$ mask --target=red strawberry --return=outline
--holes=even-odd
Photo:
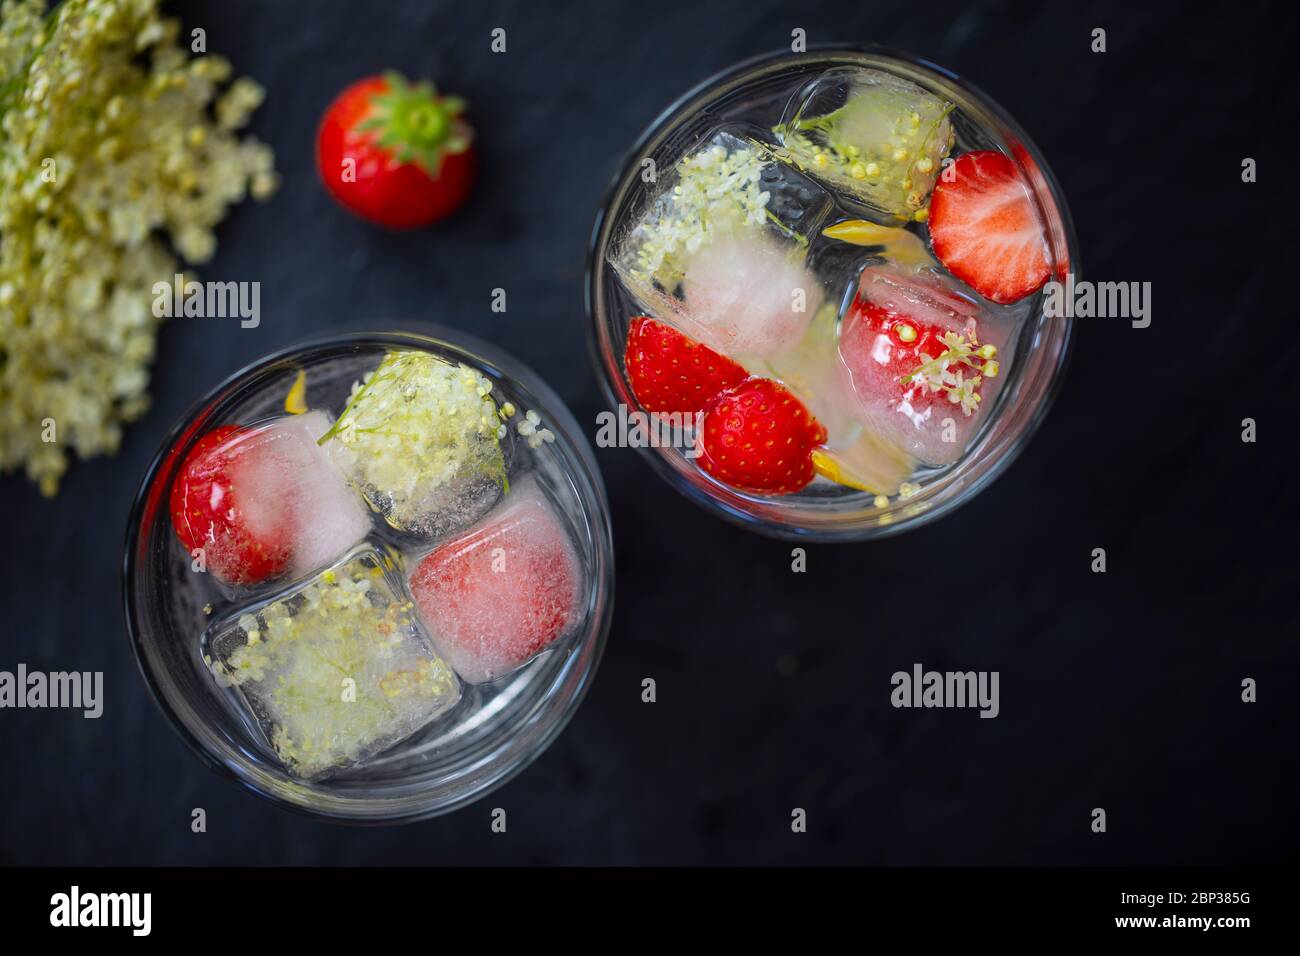
[[[630,326],[625,354],[625,365],[632,392],[646,411],[691,413],[703,409],[715,396],[746,379],[749,375],[742,366],[706,346],[696,342],[674,328],[645,316],[634,318]]]
[[[987,150],[964,153],[944,172],[934,189],[929,210],[929,226],[934,252],[949,271],[984,296],[998,303],[1011,303],[1039,289],[1049,276],[1048,250],[1043,225],[1034,206],[1029,188],[1012,159],[1000,152]]]
[[[187,552],[202,548],[207,569],[226,582],[243,585],[264,581],[286,570],[292,555],[289,509],[273,509],[252,519],[241,505],[237,474],[241,456],[258,453],[255,446],[238,440],[250,431],[234,424],[215,428],[201,438],[184,461],[171,488],[170,507],[173,526]]]
[[[723,393],[706,409],[702,431],[697,440],[700,467],[715,478],[743,490],[780,494],[798,491],[813,479],[814,468],[811,456],[814,449],[826,441],[826,431],[799,400],[782,385],[770,379],[752,378]]]
[[[318,171],[327,190],[347,209],[379,225],[400,229],[424,226],[448,215],[467,200],[476,173],[472,130],[462,117],[464,102],[438,93],[429,82],[410,86],[400,74],[390,73],[361,80],[344,90],[326,111],[318,131],[316,154]]]

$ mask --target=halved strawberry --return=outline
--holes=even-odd
[[[1043,225],[1034,206],[1028,186],[1011,158],[997,151],[986,150],[964,153],[943,173],[932,194],[929,215],[929,228],[935,255],[956,276],[987,298],[999,303],[1011,303],[1039,289],[1050,275],[1048,248]]]
[[[702,469],[719,480],[743,490],[777,494],[793,493],[806,486],[814,477],[813,450],[827,440],[826,431],[801,402],[784,386],[770,379],[752,378],[719,395],[705,411],[703,428],[696,441],[700,454],[697,460]]]
[[[184,548],[191,553],[202,548],[207,570],[228,583],[245,585],[264,581],[286,570],[292,556],[292,530],[288,509],[257,509],[255,518],[240,502],[241,492],[236,475],[242,456],[259,453],[254,443],[239,441],[251,430],[228,424],[209,431],[195,445],[178,472],[170,494],[170,507],[173,526]]]
[[[696,342],[671,326],[645,316],[634,318],[630,326],[625,354],[625,368],[634,395],[646,411],[691,413],[702,410],[719,393],[745,380],[749,375],[742,366],[708,347]]]

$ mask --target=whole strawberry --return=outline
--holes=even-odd
[[[693,340],[671,326],[645,316],[634,318],[630,326],[625,354],[625,366],[632,391],[638,401],[648,412],[693,413],[701,410],[719,393],[745,380],[749,376],[744,368],[732,360]]]
[[[828,439],[825,429],[787,388],[771,379],[751,378],[718,396],[705,411],[703,428],[697,439],[698,463],[708,474],[739,489],[770,494],[787,494],[803,489],[814,477],[813,451]]]
[[[341,205],[367,220],[389,228],[406,229],[430,224],[450,214],[467,200],[475,177],[476,159],[473,130],[463,118],[464,103],[460,98],[438,94],[431,83],[410,84],[399,74],[392,72],[363,79],[344,90],[326,110],[318,132],[316,155],[318,171],[327,190]]]

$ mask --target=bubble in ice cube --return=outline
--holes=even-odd
[[[643,308],[713,348],[737,358],[774,355],[796,343],[823,298],[822,287],[806,263],[808,243],[826,217],[831,202],[822,189],[795,170],[778,164],[765,146],[720,129],[697,150],[682,158],[611,255],[613,267]]]
[[[363,761],[405,738],[458,702],[461,685],[448,665],[432,649],[395,574],[395,561],[386,553],[364,545],[316,577],[231,622],[216,625],[215,636],[208,642],[210,667],[219,683],[233,688],[285,766],[298,776],[309,778]]]
[[[843,368],[865,423],[879,435],[895,443],[927,465],[943,465],[955,461],[965,449],[996,398],[1008,335],[1006,322],[958,292],[950,280],[931,268],[910,270],[887,265],[864,269],[857,296],[841,324],[839,350]]]
[[[953,104],[902,78],[877,70],[837,68],[826,72],[805,86],[790,103],[780,124],[774,129],[788,157],[804,171],[836,190],[840,190],[895,219],[917,218],[928,206],[930,194],[956,137],[949,118]]]
[[[504,488],[507,469],[502,441],[508,433],[491,395],[492,381],[468,366],[450,363],[424,351],[396,350],[388,353],[378,367],[354,385],[349,403],[323,443],[368,502],[395,529],[431,537],[467,526],[494,504]]]
[[[580,618],[584,590],[582,567],[568,532],[535,481],[525,480],[513,488],[505,500],[473,529],[441,545],[418,563],[410,574],[410,590],[425,625],[437,647],[464,680],[477,684],[506,675],[570,632]]]

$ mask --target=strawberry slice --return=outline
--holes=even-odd
[[[786,495],[804,488],[814,477],[812,452],[828,438],[825,429],[787,388],[771,379],[752,378],[719,395],[705,411],[703,428],[696,441],[700,452],[697,461],[704,471],[721,481],[743,490]]]
[[[285,571],[292,557],[292,527],[288,509],[259,509],[255,518],[241,504],[241,490],[235,476],[244,456],[259,454],[257,444],[242,441],[252,430],[228,424],[209,431],[196,444],[183,463],[171,488],[170,507],[172,522],[178,538],[189,553],[202,548],[207,570],[226,582],[241,585],[260,583]]]
[[[632,390],[638,401],[648,412],[691,413],[702,410],[719,394],[745,380],[749,375],[742,366],[706,346],[694,341],[669,325],[645,316],[634,318],[630,326],[625,355],[625,366]]]
[[[1012,159],[1001,152],[985,150],[966,153],[956,159],[934,188],[929,211],[929,228],[935,254],[948,270],[988,299],[998,303],[1011,303],[1039,289],[1050,275],[1048,248],[1042,223],[1033,204],[1029,188]]]

